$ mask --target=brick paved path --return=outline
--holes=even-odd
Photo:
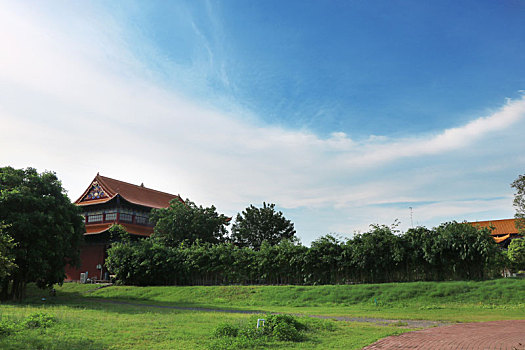
[[[502,350],[525,350],[525,320],[513,320],[509,321],[496,321],[490,322],[457,324],[448,326],[432,328],[406,333],[396,336],[391,336],[380,340],[373,344],[363,348],[363,350],[390,349],[415,349],[458,350],[462,349],[475,350],[495,349]]]

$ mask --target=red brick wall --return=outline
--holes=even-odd
[[[81,266],[77,269],[71,266],[67,265],[65,270],[66,274],[66,280],[70,281],[73,280],[73,281],[80,280],[80,273],[88,271],[88,278],[96,277],[96,279],[101,279],[101,270],[99,270],[95,267],[99,264],[103,267],[102,273],[105,274],[104,264],[106,253],[105,244],[93,244],[91,245],[86,245],[82,247],[80,252]]]

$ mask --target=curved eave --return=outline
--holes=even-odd
[[[99,204],[106,203],[110,201],[115,198],[118,194],[116,194],[111,197],[109,197],[93,200],[86,201],[75,203],[76,205],[81,206],[86,206],[95,204]]]
[[[130,234],[138,236],[142,236],[146,237],[150,236],[153,232],[153,227],[126,223],[120,223],[126,230]],[[86,225],[86,231],[84,234],[85,236],[89,236],[101,234],[109,230],[112,226],[117,223],[103,223],[101,224],[92,224]]]
[[[509,238],[510,238],[510,236],[512,235],[508,234],[500,237],[493,237],[494,241],[497,243],[501,243]]]
[[[86,231],[83,235],[95,235],[100,234],[106,232],[112,225],[113,227],[113,223],[104,223],[102,224],[94,224],[86,225]]]

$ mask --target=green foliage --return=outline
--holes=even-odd
[[[239,327],[231,324],[222,323],[214,330],[213,335],[216,338],[230,338],[230,340],[214,343],[214,348],[223,348],[226,344],[231,348],[240,348],[243,346],[264,345],[264,343],[274,339],[279,341],[300,342],[306,339],[304,333],[307,329],[306,325],[301,322],[294,316],[286,314],[279,314],[275,315],[269,314],[264,317],[264,327],[261,322],[259,329],[256,327],[257,323],[255,318],[252,318],[250,322],[245,323],[243,327]]]
[[[7,320],[4,320],[0,321],[0,338],[5,336],[9,336],[15,332],[20,328],[18,324],[14,322]]]
[[[522,239],[513,239],[509,245],[508,250],[508,257],[509,259],[517,270],[525,270],[525,239],[521,238]]]
[[[213,336],[217,338],[224,337],[235,337],[238,335],[239,331],[239,327],[236,326],[228,323],[220,323],[215,329],[213,333]]]
[[[12,238],[15,245],[9,248],[13,256],[16,267],[8,277],[4,277],[1,282],[1,299],[13,298],[18,300],[24,297],[26,283],[36,282],[39,287],[44,288],[49,287],[56,283],[62,283],[65,276],[64,268],[67,262],[76,266],[79,262],[79,246],[83,239],[84,225],[79,208],[70,202],[60,182],[54,173],[50,172],[37,173],[36,169],[14,169],[10,167],[0,168],[0,222],[4,222],[3,232],[8,234]]]
[[[252,339],[259,339],[267,336],[267,335],[264,331],[264,327],[257,328],[253,326],[256,324],[255,320],[250,321],[252,322],[245,323],[243,327],[241,328],[240,329],[238,335],[243,338]]]
[[[400,235],[393,226],[373,225],[369,231],[344,241],[332,235],[323,236],[314,241],[309,249],[294,240],[283,239],[275,246],[264,240],[258,250],[247,247],[240,247],[232,243],[214,244],[197,240],[191,244],[183,243],[171,247],[155,237],[134,242],[124,241],[115,243],[108,251],[107,266],[123,284],[140,285],[207,285],[230,284],[330,284],[448,280],[479,280],[497,277],[506,264],[505,256],[491,237],[489,228],[480,229],[465,223],[449,222],[431,230],[419,226]]]
[[[16,264],[14,262],[15,258],[13,252],[13,248],[15,247],[15,243],[13,239],[7,232],[7,225],[3,225],[0,221],[0,281],[10,275],[11,272],[16,268]]]
[[[0,337],[13,335],[14,333],[19,332],[25,329],[41,329],[50,327],[57,322],[56,316],[49,315],[41,312],[37,312],[31,314],[20,321],[4,320],[0,321]]]
[[[225,216],[216,212],[216,208],[213,206],[206,208],[197,205],[188,199],[183,203],[177,199],[173,199],[168,208],[156,209],[152,209],[150,221],[155,224],[153,237],[168,246],[173,247],[177,246],[182,242],[187,242],[192,243],[198,240],[211,243],[218,243],[224,240],[229,219]]]
[[[285,239],[275,246],[264,240],[258,251],[253,251],[253,264],[258,275],[255,280],[261,283],[278,284],[300,284],[304,283],[304,278],[306,255],[309,249],[296,242]],[[243,248],[242,250],[247,251],[251,250],[251,248]]]
[[[298,342],[304,340],[304,336],[300,331],[306,331],[307,329],[306,325],[299,321],[297,317],[287,314],[273,314],[271,315],[266,315],[266,321],[263,329],[264,333],[274,336],[277,340]]]
[[[108,256],[106,260],[106,265],[111,272],[116,275],[116,278],[124,284],[139,285],[157,285],[184,284],[186,276],[186,262],[183,251],[168,247],[153,239],[144,239],[136,241],[126,241],[113,243],[110,249],[108,249]]]
[[[57,321],[55,317],[51,315],[48,315],[44,313],[35,313],[30,315],[25,319],[21,322],[21,326],[25,328],[46,328],[51,326]]]
[[[290,324],[286,323],[278,323],[273,329],[273,336],[279,340],[286,341],[292,341],[297,342],[302,340],[303,338],[297,329]]]
[[[305,277],[305,282],[315,284],[327,284],[333,281],[340,280],[343,267],[343,259],[344,259],[342,242],[330,234],[319,238],[312,243],[305,255],[305,270],[309,272]]]
[[[258,208],[251,205],[242,212],[238,214],[232,227],[231,240],[237,245],[244,247],[250,247],[254,249],[259,249],[264,241],[271,245],[276,245],[284,239],[290,239],[294,238],[296,232],[294,228],[294,224],[283,216],[282,211],[275,211],[275,204],[267,204],[263,201],[263,208]]]
[[[454,279],[482,279],[486,277],[488,269],[492,267],[497,259],[499,250],[490,234],[490,230],[486,228],[479,229],[469,224],[465,223],[450,222],[442,224],[434,230],[435,237],[428,251],[425,252],[426,258],[432,265],[435,280]]]
[[[514,195],[514,200],[513,204],[516,210],[515,218],[516,218],[515,224],[521,234],[525,233],[525,174],[523,175],[519,175],[518,178],[510,185],[517,191]]]
[[[110,227],[108,231],[110,236],[110,240],[114,242],[128,242],[131,240],[130,235],[126,230],[125,227],[119,224],[115,224]]]

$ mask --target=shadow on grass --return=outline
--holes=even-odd
[[[103,349],[105,345],[91,339],[66,339],[68,340],[37,336],[31,336],[29,337],[25,334],[19,334],[21,335],[11,336],[4,338],[0,338],[0,348],[5,350],[36,349],[51,349],[60,350],[81,349],[85,350],[96,349]]]
[[[7,305],[28,306],[35,307],[64,306],[75,308],[107,311],[125,314],[136,314],[156,312],[178,312],[180,313],[198,311],[196,312],[218,312],[248,314],[256,314],[265,313],[265,311],[257,310],[250,310],[230,308],[224,308],[207,305],[200,303],[185,302],[176,304],[167,302],[156,302],[146,298],[134,297],[121,297],[103,298],[89,295],[87,290],[68,291],[64,291],[58,288],[55,296],[49,295],[49,291],[40,289],[33,285],[29,285],[26,298],[20,302],[6,302],[2,304]]]

